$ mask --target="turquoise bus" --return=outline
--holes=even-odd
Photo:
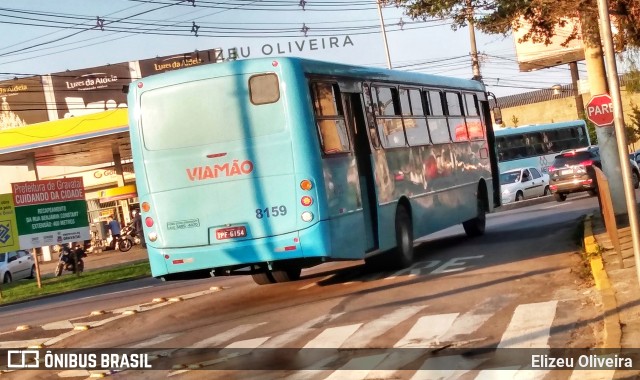
[[[513,128],[494,129],[498,153],[500,173],[523,167],[536,167],[543,173],[548,173],[548,167],[552,164],[554,157],[564,150],[581,148],[590,146],[590,140],[587,126],[584,120],[532,125]]]
[[[230,275],[250,275],[260,285],[299,279],[302,269],[334,260],[386,260],[386,267],[406,267],[413,261],[413,239],[461,223],[469,236],[483,234],[486,214],[499,204],[499,182],[488,100],[482,82],[292,58],[231,61],[183,69],[147,77],[132,83],[128,95],[132,154],[152,275],[169,280]]]

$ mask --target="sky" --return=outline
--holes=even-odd
[[[221,48],[225,51],[234,47],[250,58],[269,56],[299,56],[321,60],[368,66],[386,67],[387,63],[377,6],[374,0],[59,0],[53,1],[31,0],[1,0],[0,9],[0,80],[31,75],[39,75],[208,49]],[[467,27],[453,32],[449,20],[413,20],[405,15],[402,8],[387,6],[382,8],[392,68],[464,78],[472,78],[469,31]],[[489,90],[499,96],[549,88],[557,84],[569,84],[571,80],[569,68],[565,65],[529,73],[519,73],[513,37],[476,33],[477,50],[480,54],[482,77]],[[578,66],[581,79],[586,78],[586,68],[581,61]]]

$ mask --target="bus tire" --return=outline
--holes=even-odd
[[[271,284],[275,282],[271,276],[269,272],[265,271],[265,272],[254,273],[251,275],[255,283],[259,285],[266,285]]]
[[[271,271],[271,274],[276,283],[288,282],[293,281],[299,280],[301,273],[301,267],[291,267],[293,268],[288,268],[284,270],[275,270]]]
[[[480,192],[477,202],[477,216],[474,218],[467,221],[463,222],[463,227],[467,236],[471,237],[475,237],[483,235],[485,231],[486,221],[486,210],[485,201]]]
[[[411,217],[409,213],[404,205],[398,205],[395,220],[396,246],[390,253],[390,257],[391,265],[396,268],[405,268],[412,264],[413,260],[413,233]]]

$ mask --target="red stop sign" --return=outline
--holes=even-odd
[[[611,97],[607,94],[595,95],[588,103],[587,106],[587,118],[596,125],[601,127],[613,124],[614,118],[612,101]]]

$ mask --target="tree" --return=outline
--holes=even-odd
[[[631,131],[633,138],[629,138],[629,132],[627,135],[628,142],[632,144],[637,142],[640,138],[640,108],[632,102],[630,102],[631,112],[630,117],[631,121],[630,126],[627,126],[628,129],[631,129]]]
[[[405,7],[408,15],[415,19],[426,19],[430,18],[451,19],[453,30],[466,26],[471,16],[476,28],[488,34],[501,34],[506,35],[513,30],[524,27],[523,21],[531,26],[522,39],[535,42],[550,43],[557,25],[565,26],[571,17],[580,17],[583,39],[588,42],[594,42],[598,35],[598,21],[597,0],[496,0],[492,1],[480,0],[395,0],[396,4]],[[640,0],[610,0],[610,13],[615,16],[613,23],[618,31],[615,40],[616,48],[621,51],[628,47],[640,47]],[[565,43],[579,37],[577,26],[566,38]]]

